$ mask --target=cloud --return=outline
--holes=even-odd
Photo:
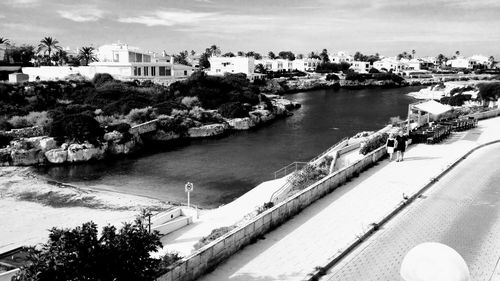
[[[5,3],[7,5],[14,7],[31,7],[40,4],[41,0],[6,0]]]
[[[147,26],[168,26],[185,25],[196,24],[204,20],[212,17],[216,15],[216,13],[195,12],[187,10],[166,10],[162,11],[157,11],[146,15],[135,17],[131,17],[119,18],[118,21],[124,23],[134,23],[143,24]]]
[[[17,34],[21,31],[26,34],[31,33],[38,33],[49,34],[59,32],[60,30],[56,28],[52,28],[50,27],[32,24],[24,23],[5,22],[0,24],[6,30],[12,31]]]
[[[58,10],[57,13],[63,18],[78,22],[82,22],[97,21],[102,18],[105,12],[102,10],[94,6],[80,5],[82,6],[73,6],[70,8],[63,10]]]

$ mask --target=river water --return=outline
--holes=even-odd
[[[251,131],[237,132],[221,138],[192,141],[188,144],[162,150],[131,158],[80,165],[38,168],[37,173],[52,179],[70,184],[146,196],[172,202],[186,202],[184,184],[189,181],[194,183],[194,190],[191,194],[191,202],[201,207],[214,207],[231,201],[262,182],[274,178],[273,172],[294,161],[308,161],[344,137],[366,130],[377,130],[386,125],[392,116],[406,117],[408,104],[414,101],[407,93],[420,90],[421,86],[391,89],[380,89],[376,88],[356,90],[340,89],[317,90],[286,95],[288,99],[301,103],[302,107],[294,112],[293,116],[278,120],[266,126]]]

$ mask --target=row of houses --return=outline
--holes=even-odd
[[[169,84],[174,81],[188,77],[195,71],[194,67],[174,63],[173,57],[168,56],[164,53],[161,55],[151,52],[143,51],[136,47],[129,46],[122,43],[116,43],[101,46],[97,50],[96,54],[98,61],[90,63],[88,66],[52,66],[30,67],[23,67],[21,70],[24,75],[22,79],[31,81],[40,80],[54,80],[63,79],[71,75],[80,75],[88,79],[92,79],[96,73],[110,73],[115,79],[126,80],[150,80],[156,83],[165,84]]]

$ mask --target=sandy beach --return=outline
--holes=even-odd
[[[149,198],[109,191],[95,190],[53,182],[43,179],[31,172],[29,167],[1,167],[0,173],[0,253],[16,247],[41,243],[47,240],[48,230],[53,227],[63,228],[74,227],[89,221],[95,222],[100,228],[108,223],[118,227],[124,222],[131,221],[139,214],[141,209],[147,208],[154,211],[168,210],[171,206],[161,201]]]

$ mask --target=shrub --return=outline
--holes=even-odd
[[[230,102],[222,105],[218,108],[219,113],[224,117],[227,118],[241,118],[249,116],[247,110],[246,112],[242,104],[238,102]]]
[[[394,117],[390,117],[389,125],[390,124],[394,126],[396,126],[399,125],[403,120],[399,117],[401,116],[392,116]]]
[[[290,177],[287,180],[290,185],[291,185],[293,190],[301,190],[322,178],[328,174],[328,169],[316,167],[315,165],[307,164],[300,170],[296,172]]]
[[[182,99],[181,103],[188,108],[193,108],[194,106],[198,106],[200,105],[200,101],[199,101],[198,97],[190,97],[189,96],[182,98]]]
[[[388,138],[388,134],[386,133],[382,133],[384,134],[378,134],[371,138],[366,142],[364,146],[361,147],[360,152],[361,154],[365,155],[381,147],[382,146],[384,146]]]
[[[26,116],[13,116],[13,117],[9,119],[9,123],[11,124],[13,128],[22,128],[29,127],[30,125],[27,120]]]
[[[0,148],[2,148],[10,144],[10,140],[11,142],[13,139],[14,138],[8,135],[6,135],[0,134]],[[3,160],[2,162],[4,162]]]
[[[27,123],[31,126],[39,126],[45,129],[49,129],[51,122],[52,124],[52,118],[50,118],[48,112],[46,111],[42,111],[44,112],[30,112],[26,117]]]
[[[226,227],[222,227],[214,229],[212,231],[209,235],[202,238],[194,245],[195,250],[199,249],[222,236],[234,229],[237,226],[228,226]]]
[[[339,75],[333,74],[327,74],[326,79],[328,81],[337,81],[341,79],[337,76]]]
[[[106,73],[96,73],[93,78],[92,81],[93,84],[97,87],[99,87],[108,82],[115,81],[115,80],[110,74]]]
[[[188,108],[185,105],[177,103],[173,101],[164,101],[166,102],[159,103],[153,106],[157,109],[158,114],[171,115],[173,109],[177,109],[184,110]]]
[[[49,135],[56,138],[58,141],[62,141],[68,139],[72,141],[83,142],[87,141],[91,143],[97,144],[99,140],[103,138],[104,130],[100,126],[98,122],[91,116],[84,114],[75,114],[71,115],[67,115],[59,119],[54,119],[58,121],[52,122],[49,131]]]
[[[0,117],[0,131],[8,131],[12,129],[12,125],[9,123],[5,117]]]
[[[157,115],[155,111],[152,107],[147,107],[143,108],[137,109],[132,109],[128,115],[127,114],[126,119],[130,121],[132,123],[137,123],[137,124],[146,122],[154,119],[158,116]]]

